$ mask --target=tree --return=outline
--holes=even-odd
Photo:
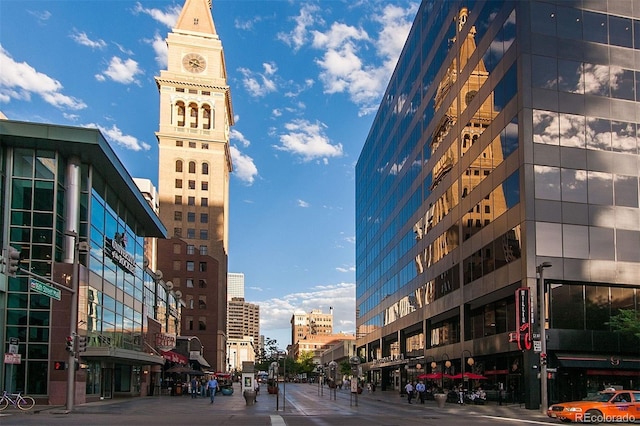
[[[344,376],[350,376],[351,374],[351,363],[350,365],[349,361],[345,360],[340,363],[339,368],[340,374]]]
[[[609,322],[606,324],[610,325],[613,330],[625,333],[631,333],[640,339],[640,312],[632,309],[624,309],[619,311],[617,315],[611,317]]]
[[[264,346],[258,351],[256,351],[256,369],[262,371],[268,371],[269,366],[273,361],[277,361],[279,352],[277,340],[276,339],[266,338]]]

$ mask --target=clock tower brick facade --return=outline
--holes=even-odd
[[[185,304],[182,309],[181,336],[198,336],[204,348],[203,355],[211,370],[226,371],[226,319],[227,285],[229,185],[232,163],[229,148],[229,131],[234,122],[222,44],[214,26],[210,0],[186,0],[176,25],[166,39],[168,50],[168,66],[156,79],[160,97],[159,129],[156,133],[159,145],[159,216],[168,231],[169,239],[158,241],[158,268],[163,272],[163,280],[172,282],[174,291],[179,291]]]

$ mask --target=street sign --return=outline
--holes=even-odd
[[[542,351],[542,347],[541,343],[543,343],[539,340],[534,340],[533,343],[534,348],[534,352],[540,352]]]
[[[21,354],[4,353],[4,363],[7,364],[21,364]]]
[[[41,282],[31,277],[30,282],[30,288],[36,292],[40,293],[44,295],[57,300],[61,300],[61,291],[52,286]]]

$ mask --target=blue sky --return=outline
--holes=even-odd
[[[272,1],[214,0],[212,14],[217,31],[223,43],[236,124],[232,129],[231,148],[234,169],[230,185],[229,271],[245,273],[245,299],[261,306],[261,334],[276,339],[283,349],[290,341],[290,319],[294,311],[334,310],[334,330],[355,332],[355,164],[418,8],[419,1]],[[154,79],[166,65],[166,38],[183,5],[183,0],[165,1],[47,1],[3,0],[0,4],[0,111],[12,120],[99,127],[132,176],[151,179],[157,185],[157,140],[159,94]]]

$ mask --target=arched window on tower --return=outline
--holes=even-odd
[[[202,174],[204,175],[208,175],[209,173],[209,166],[206,162],[202,164]]]
[[[210,105],[206,104],[202,106],[203,122],[203,129],[207,130],[211,129],[211,109]]]
[[[175,167],[175,171],[178,172],[182,172],[183,170],[183,164],[182,160],[176,160]]]
[[[185,125],[185,107],[184,103],[180,101],[181,102],[177,102],[176,106],[177,116],[177,126],[180,127],[184,127]]]
[[[190,105],[189,103],[190,127],[193,128],[198,128],[198,108],[197,104],[193,103],[191,103]]]
[[[190,173],[196,173],[196,163],[194,161],[190,161],[192,162],[189,162],[188,171]]]

